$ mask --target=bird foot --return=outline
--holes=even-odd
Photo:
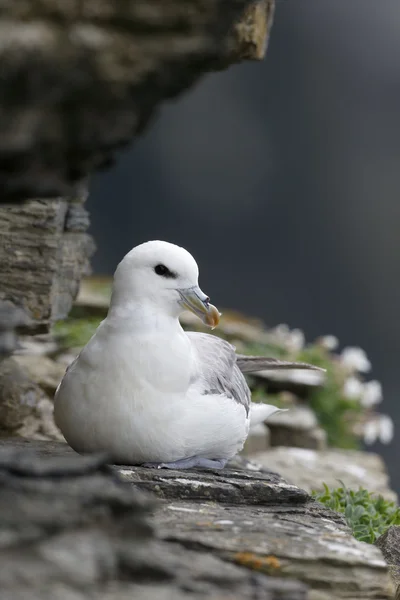
[[[163,468],[170,469],[188,469],[197,467],[205,469],[223,469],[228,459],[211,459],[195,456],[183,459],[172,462],[163,462],[159,463],[151,462],[144,463],[141,465],[142,467],[159,469]]]

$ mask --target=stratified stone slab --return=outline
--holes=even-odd
[[[382,552],[384,557],[390,568],[390,573],[394,584],[396,588],[396,596],[395,600],[400,600],[400,526],[392,525],[386,532],[377,539],[375,543],[377,547],[379,547]]]
[[[150,470],[139,467],[115,467],[125,480],[134,482],[141,489],[150,490],[164,501],[153,517],[159,537],[180,544],[189,549],[202,549],[221,558],[271,576],[300,579],[310,587],[312,600],[344,600],[391,599],[393,590],[389,579],[387,566],[380,552],[373,546],[359,542],[353,538],[342,516],[333,512],[314,501],[303,490],[289,485],[278,475],[262,469],[258,471],[245,459],[238,458],[231,462],[231,468],[213,472],[197,470],[184,471]]]
[[[296,504],[306,502],[309,498],[308,494],[295,486],[287,484],[280,476],[274,473],[226,468],[222,470],[209,471],[197,469],[176,471],[163,469],[148,469],[140,467],[126,467],[122,466],[117,468],[119,474],[126,481],[132,482],[140,489],[152,492],[162,499],[173,499],[203,501],[212,501],[227,504],[244,504],[248,505],[286,503]]]
[[[387,566],[381,555],[374,546],[358,542],[350,534],[340,517],[311,501],[303,505],[249,506],[233,506],[204,502],[196,503],[177,501],[164,504],[155,514],[154,521],[159,535],[166,540],[178,542],[189,549],[200,548],[220,557],[253,570],[278,577],[286,577],[299,579],[306,583],[314,593],[309,598],[344,599],[359,600],[391,598],[392,590],[388,577]]]
[[[231,462],[231,467],[220,471],[173,471],[124,466],[105,467],[104,458],[95,456],[79,457],[63,443],[23,442],[17,444],[1,443],[0,448],[0,479],[4,488],[0,498],[0,596],[2,600],[92,600],[206,600],[340,600],[389,600],[394,592],[387,565],[378,547],[355,541],[342,517],[312,500],[306,492],[285,482],[279,475],[262,470],[240,457]],[[36,449],[36,454],[27,453],[27,448]],[[61,594],[62,585],[70,595]]]
[[[362,487],[379,494],[392,501],[397,501],[397,494],[390,489],[389,475],[381,457],[375,453],[336,449],[329,449],[318,452],[310,449],[283,447],[276,447],[252,456],[253,461],[263,468],[278,471],[287,481],[308,491],[314,490],[322,490],[324,482],[330,487],[338,487],[341,480],[348,488],[355,489]]]
[[[120,479],[112,468],[105,464],[105,458],[97,455],[82,457],[71,451],[65,444],[32,442],[15,444],[3,441],[0,448],[0,562],[0,600],[129,600],[241,600],[259,598],[266,600],[306,600],[307,588],[304,584],[256,574],[221,557],[199,550],[188,550],[181,544],[158,539],[149,521],[150,510],[155,509],[156,501]]]
[[[96,0],[74,1],[32,0],[25,2],[3,0],[0,4],[0,54],[2,69],[0,84],[0,202],[33,198],[44,198],[74,195],[75,184],[99,166],[108,166],[115,153],[143,131],[160,103],[188,89],[207,72],[227,67],[231,63],[247,59],[260,60],[265,54],[274,12],[275,0],[123,0]],[[68,221],[77,230],[84,226],[82,215],[73,210]]]

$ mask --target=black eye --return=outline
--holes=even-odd
[[[169,270],[166,266],[162,264],[159,264],[154,267],[154,272],[158,275],[169,278],[175,278],[178,276],[177,275]]]
[[[161,264],[160,264],[156,266],[155,266],[154,270],[157,275],[164,276],[168,271],[167,267],[165,265]]]

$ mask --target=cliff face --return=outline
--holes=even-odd
[[[83,275],[87,274],[94,245],[86,231],[89,221],[83,205],[86,198],[85,180],[95,169],[109,165],[116,151],[143,131],[161,102],[185,91],[208,71],[226,68],[232,63],[250,59],[259,60],[265,55],[274,9],[274,0],[127,0],[123,2],[108,0],[91,0],[64,2],[49,0],[34,0],[19,2],[4,0],[0,5],[0,60],[2,76],[0,82],[0,205],[34,199],[23,206],[0,208],[0,301],[12,302],[0,306],[6,316],[4,325],[0,322],[0,353],[8,353],[11,336],[9,324],[19,319],[12,306],[22,308],[30,321],[31,331],[46,331],[54,321],[67,316]],[[3,330],[6,341],[1,342]]]
[[[144,130],[160,102],[186,90],[207,71],[219,69],[244,59],[260,59],[265,53],[275,0],[89,0],[58,2],[51,0],[4,1],[0,3],[0,57],[3,72],[0,84],[0,202],[14,204],[0,208],[0,398],[1,436],[17,435],[36,440],[6,437],[0,443],[0,556],[0,596],[6,600],[123,600],[132,597],[145,600],[236,599],[296,600],[389,599],[392,592],[387,566],[378,548],[354,540],[342,518],[311,499],[309,493],[292,482],[300,473],[289,474],[290,484],[268,469],[274,459],[281,470],[291,453],[284,447],[264,453],[269,435],[272,447],[290,442],[309,452],[326,448],[325,433],[304,405],[310,388],[321,383],[285,382],[260,377],[272,392],[287,389],[300,395],[303,427],[280,421],[261,431],[260,465],[239,457],[221,472],[183,471],[154,471],[141,468],[105,466],[105,456],[79,457],[62,442],[52,419],[51,397],[75,348],[67,348],[64,356],[52,337],[23,340],[28,351],[7,359],[17,345],[15,330],[47,331],[53,322],[67,316],[82,276],[88,272],[93,243],[86,233],[89,219],[84,208],[86,177],[95,169],[110,163],[116,150]],[[376,488],[391,494],[378,464]],[[263,333],[251,341],[266,344]]]
[[[18,206],[4,206],[0,208],[0,300],[5,300],[23,309],[30,319],[31,328],[37,331],[46,330],[51,323],[66,316],[78,291],[81,277],[90,272],[90,257],[94,250],[93,240],[85,231],[89,223],[88,216],[83,206],[86,195],[81,190],[81,195],[75,198],[31,201]]]
[[[259,59],[264,56],[273,15],[274,0],[127,0],[123,2],[108,0],[89,0],[56,3],[52,0],[34,0],[19,2],[4,0],[0,5],[0,59],[2,74],[0,85],[0,202],[30,198],[74,196],[76,183],[95,169],[109,164],[115,151],[141,132],[148,123],[159,103],[184,91],[208,71],[224,68],[243,59]]]

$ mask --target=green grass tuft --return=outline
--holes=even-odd
[[[372,544],[392,525],[400,525],[400,508],[396,506],[394,502],[387,501],[382,496],[373,494],[362,488],[357,491],[347,489],[343,483],[341,487],[334,489],[330,489],[324,484],[324,492],[311,492],[314,498],[329,508],[336,512],[344,514],[347,524],[351,528],[353,536],[360,541]]]
[[[94,334],[102,319],[101,317],[95,317],[80,318],[70,318],[56,323],[53,328],[53,332],[62,347],[67,348],[84,346]]]
[[[328,352],[318,345],[311,345],[302,350],[295,359],[304,361],[326,369],[326,378],[323,386],[312,391],[309,398],[309,404],[316,414],[318,421],[327,434],[328,444],[332,447],[348,449],[360,449],[360,443],[353,431],[353,425],[363,410],[358,400],[348,398],[343,394],[344,374],[339,363],[334,361],[333,357]]]

